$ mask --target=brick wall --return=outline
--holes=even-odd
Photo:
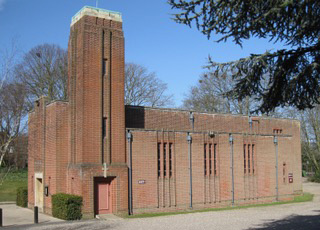
[[[278,172],[279,200],[292,199],[293,195],[302,193],[301,176],[300,124],[297,120],[278,119],[263,117],[253,117],[252,129],[249,124],[249,117],[223,114],[208,114],[193,112],[194,122],[194,130],[190,121],[190,112],[168,109],[160,109],[126,106],[126,123],[127,131],[131,130],[133,137],[132,145],[133,163],[133,201],[134,213],[153,211],[171,211],[190,208],[190,190],[188,148],[187,136],[189,132],[192,137],[192,170],[193,208],[203,208],[229,206],[232,202],[231,144],[228,139],[231,133],[233,138],[234,178],[234,205],[269,202],[276,200],[276,148],[274,142],[274,136],[278,136]],[[168,173],[170,161],[168,145],[172,143],[172,176]],[[160,176],[158,179],[158,147],[160,143]],[[288,173],[293,173],[293,183],[288,182]],[[216,148],[216,161],[214,169],[214,148]],[[164,165],[166,161],[166,176],[164,176]],[[246,161],[246,172],[244,168],[244,161]],[[274,130],[281,130],[276,135]],[[164,150],[166,154],[164,161]]]
[[[29,114],[29,136],[28,159],[28,198],[30,207],[34,207],[35,187],[35,174],[37,173],[42,175],[42,181],[43,187],[48,185],[49,191],[49,195],[43,197],[44,201],[43,208],[43,212],[51,213],[51,195],[60,192],[64,192],[66,187],[65,180],[65,176],[67,163],[68,147],[68,127],[68,104],[65,102],[55,102],[48,105],[45,97],[44,97],[35,102],[35,111]]]
[[[36,101],[33,112],[29,114],[28,123],[28,154],[28,206],[32,208],[35,204],[35,173],[43,172],[44,162],[45,138],[45,115],[46,99],[47,98],[43,97]]]

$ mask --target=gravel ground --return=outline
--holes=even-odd
[[[15,229],[32,229],[41,230],[64,229],[69,230],[110,229],[121,230],[132,229],[136,230],[165,229],[185,230],[192,229],[236,230],[265,230],[269,229],[276,230],[320,230],[320,184],[310,183],[304,183],[304,191],[315,194],[314,201],[310,202],[263,207],[251,208],[247,209],[200,213],[186,214],[160,217],[133,219],[95,220],[86,221],[68,222],[33,226],[24,226],[20,228],[15,227]]]

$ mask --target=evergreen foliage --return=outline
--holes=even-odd
[[[25,187],[21,187],[17,189],[16,200],[16,205],[22,207],[27,207],[28,203],[28,189]]]
[[[266,38],[271,41],[284,43],[287,49],[278,50],[274,52],[268,51],[262,54],[252,54],[248,57],[225,63],[217,63],[210,59],[208,68],[215,72],[217,77],[227,73],[231,75],[236,82],[232,90],[227,93],[236,97],[240,100],[254,96],[261,104],[257,110],[264,113],[272,111],[279,106],[293,106],[301,110],[311,108],[320,103],[320,44],[319,40],[320,32],[320,1],[316,0],[266,0],[262,1],[250,0],[169,0],[168,2],[173,8],[182,11],[174,15],[176,22],[190,26],[195,24],[198,30],[209,38],[214,34],[218,34],[217,42],[226,41],[231,38],[234,43],[242,46],[243,41],[253,37]],[[265,81],[269,84],[260,84]]]
[[[319,171],[315,173],[315,175],[310,178],[311,183],[312,182],[315,182],[320,183],[320,172]]]
[[[57,193],[59,194],[52,195],[52,215],[60,219],[69,220],[78,220],[82,218],[82,214],[81,210],[82,204],[82,197],[80,196],[73,195],[61,193]]]

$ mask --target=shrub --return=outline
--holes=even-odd
[[[304,170],[302,170],[302,177],[306,177],[307,175],[306,171]]]
[[[310,179],[310,181],[320,183],[320,172],[319,171],[315,173]]]
[[[16,205],[23,207],[27,207],[28,199],[28,189],[25,187],[21,187],[17,189],[16,200]]]
[[[61,193],[52,196],[52,215],[60,219],[69,220],[78,220],[82,218],[82,214],[81,210],[82,204],[82,197],[80,196],[73,195]]]

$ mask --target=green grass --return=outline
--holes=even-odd
[[[309,193],[304,193],[304,194],[300,196],[296,196],[292,202],[292,203],[296,203],[303,202],[312,201],[314,196],[313,194]]]
[[[262,207],[278,205],[285,204],[299,203],[302,202],[312,201],[314,195],[309,193],[304,193],[303,195],[297,196],[294,197],[294,200],[290,201],[285,201],[269,203],[261,204],[257,204],[242,206],[229,207],[221,208],[214,208],[197,210],[187,211],[170,212],[154,213],[149,213],[139,214],[131,216],[125,216],[128,218],[142,218],[155,217],[173,215],[186,214],[193,213],[206,212],[219,211],[232,210],[245,209],[255,207]]]
[[[25,186],[26,188],[27,186],[27,181],[28,177],[27,174],[27,170],[22,170],[18,171],[10,172],[5,178],[5,179],[1,185],[0,183],[0,202],[9,201],[15,201],[16,199],[16,192],[17,188]],[[0,173],[0,178],[2,178],[4,173],[0,172]]]

